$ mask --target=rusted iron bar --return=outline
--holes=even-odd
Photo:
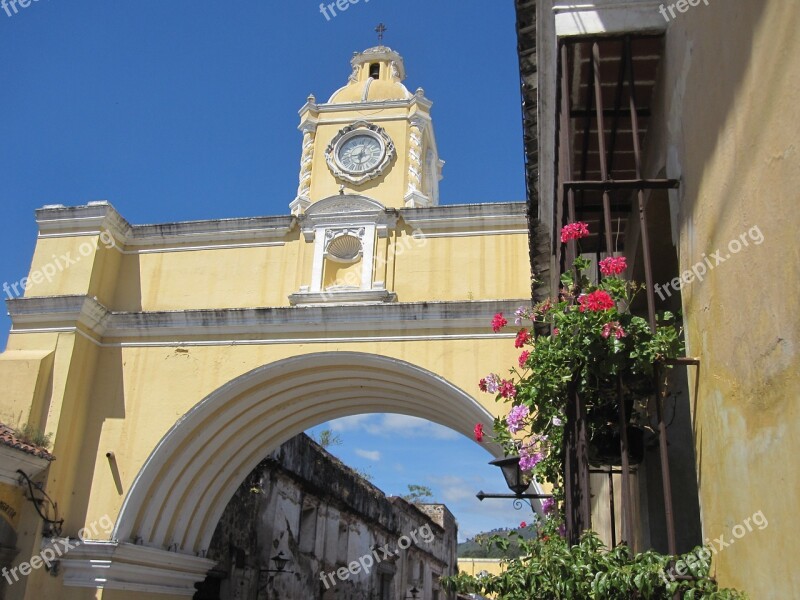
[[[611,39],[616,39],[609,36],[591,35],[575,37],[565,37],[559,38],[559,45],[572,45],[598,43],[606,43]],[[636,34],[636,39],[652,39],[663,38],[664,34],[659,32],[654,33],[642,32]]]
[[[594,43],[592,47],[592,64],[594,75],[595,99],[595,105],[598,136],[598,154],[602,181],[609,180],[606,160],[605,131],[603,111],[603,104],[601,78],[599,43]],[[606,252],[611,256],[614,251],[611,230],[612,222],[611,218],[610,197],[608,190],[603,189],[603,198],[604,226]]]
[[[622,393],[621,379],[617,377],[617,397],[620,407],[619,412],[622,472],[622,502],[623,524],[623,537],[628,546],[633,550],[633,526],[629,469],[629,453],[627,431],[627,421]],[[598,154],[600,166],[601,177],[604,182],[609,179],[605,141],[605,132],[600,64],[600,54],[599,43],[594,43],[592,47],[592,65],[594,73],[595,97],[595,103],[598,137]],[[612,233],[611,200],[608,189],[603,189],[603,216],[605,240],[605,248],[608,256],[612,256],[614,252]]]
[[[660,387],[659,365],[654,365],[654,373],[657,384],[656,397],[656,404],[659,435],[659,443],[667,536],[669,554],[674,556],[677,552],[668,449],[666,424],[664,420],[663,397]],[[647,295],[649,323],[652,331],[656,331],[655,302],[646,210],[643,188],[637,191]],[[626,35],[625,40],[628,76],[629,92],[636,177],[640,179],[642,175],[638,120],[636,113],[636,100],[635,79],[631,48],[631,37]]]
[[[627,48],[623,42],[616,90],[615,93],[613,115],[613,122],[610,133],[610,138],[607,161],[609,177],[613,177],[614,169],[614,162],[617,138],[621,113],[621,108],[623,93],[624,92],[626,56]]]
[[[586,190],[600,191],[607,190],[613,191],[618,190],[659,189],[677,189],[680,185],[679,180],[673,179],[637,179],[628,180],[604,180],[566,181],[562,184],[565,189]]]
[[[614,493],[613,470],[609,469],[608,474],[609,495],[610,515],[611,537],[611,547],[613,548],[617,546],[616,531],[616,525],[615,504]]]
[[[587,113],[592,116],[595,116],[595,111],[590,109],[571,109],[570,114],[570,118],[578,118],[585,117]],[[642,109],[637,109],[637,113],[640,118],[647,118],[651,116],[651,111],[648,109]],[[615,116],[615,109],[604,109],[604,116],[611,117]],[[621,115],[627,115],[629,109],[625,107],[621,107],[619,111]]]
[[[592,111],[593,105],[594,87],[595,81],[592,69],[586,69],[586,93],[585,102],[586,110],[584,116],[581,156],[582,156],[580,172],[580,179],[585,181],[588,170],[589,162],[589,153],[591,137],[591,123],[595,113]],[[585,191],[580,191],[580,202],[581,210],[583,209],[585,198]]]
[[[676,358],[668,359],[664,359],[662,363],[669,365],[687,365],[700,366],[700,359],[696,358],[688,357],[678,357]]]
[[[656,329],[656,321],[654,287],[650,249],[644,190],[640,187],[637,192],[645,276],[646,290],[648,305],[648,314],[650,326],[654,333]],[[638,118],[635,113],[636,102],[635,81],[633,67],[632,53],[630,48],[631,40],[630,36],[626,36],[625,41],[629,83],[629,99],[631,110],[632,136],[636,176],[637,180],[642,178],[641,161],[641,153]]]
[[[583,531],[591,528],[591,500],[589,482],[588,447],[585,404],[576,389],[576,383],[573,382],[568,393],[566,416],[567,422],[564,441],[565,449],[565,503],[567,538],[571,544],[577,544]]]
[[[622,477],[622,506],[623,528],[623,540],[633,551],[635,548],[633,514],[633,504],[630,477],[629,444],[627,433],[627,425],[628,421],[626,413],[624,399],[622,391],[622,385],[621,376],[617,375],[617,396],[619,403],[619,415],[620,437]]]

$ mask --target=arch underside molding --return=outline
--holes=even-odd
[[[364,413],[398,413],[428,419],[470,437],[475,423],[490,425],[494,417],[471,396],[439,376],[407,362],[372,354],[353,352],[328,352],[293,357],[258,368],[230,382],[209,395],[178,421],[156,446],[136,478],[121,509],[114,533],[114,539],[201,557],[209,546],[215,528],[227,504],[243,480],[261,460],[281,444],[306,429],[333,419]],[[486,449],[495,456],[503,454],[500,448],[490,444]]]

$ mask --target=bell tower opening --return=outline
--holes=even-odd
[[[380,79],[380,63],[374,63],[370,65],[369,72],[369,77],[376,80]]]

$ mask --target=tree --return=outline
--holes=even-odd
[[[332,446],[337,446],[342,445],[343,441],[341,437],[330,429],[326,429],[312,436],[315,441],[321,446],[326,449]]]
[[[405,501],[415,504],[420,504],[431,500],[433,496],[433,492],[429,487],[415,484],[409,484],[408,487],[409,493],[401,496]]]

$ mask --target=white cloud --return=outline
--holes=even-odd
[[[370,420],[375,418],[377,415],[367,414],[360,414],[334,420],[330,422],[329,426],[331,430],[337,432],[358,430],[367,427]]]
[[[399,414],[362,414],[335,420],[330,423],[330,428],[337,432],[360,430],[374,436],[399,438],[424,438],[440,440],[456,440],[462,436],[455,431],[435,423],[420,418]]]
[[[371,461],[376,462],[380,460],[381,456],[380,451],[372,451],[360,449],[356,449],[355,454],[361,457]]]

